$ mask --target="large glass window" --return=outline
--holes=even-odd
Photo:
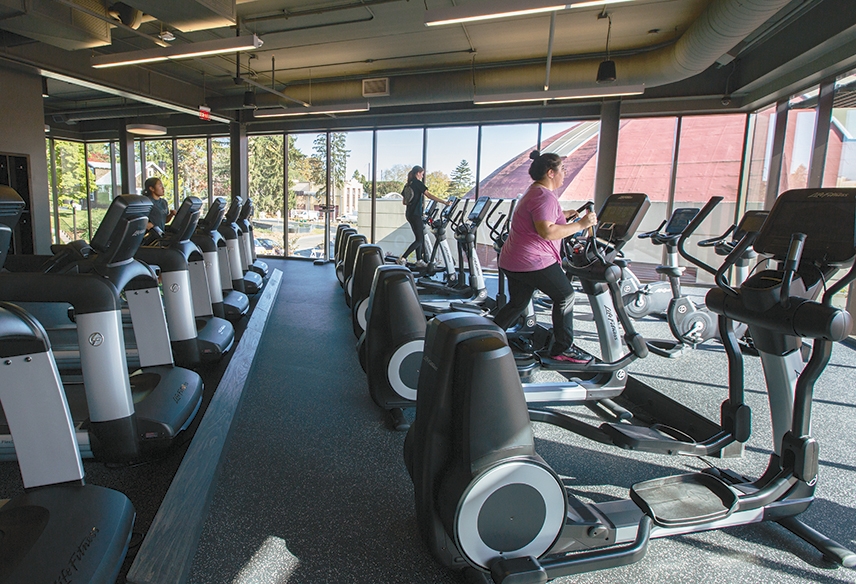
[[[835,91],[836,98],[833,105],[831,125],[824,173],[823,186],[828,187],[856,187],[856,101],[842,99],[846,96],[856,94],[856,70],[842,77],[836,82]]]
[[[217,197],[224,197],[228,202],[231,198],[231,178],[230,145],[230,138],[226,137],[217,137],[210,140],[212,172],[212,196]]]
[[[288,167],[289,191],[288,190],[289,228],[287,243],[287,254],[291,256],[323,258],[324,222],[321,206],[326,200],[326,133],[289,135]]]
[[[189,196],[195,196],[206,202],[208,201],[208,169],[207,140],[203,138],[196,138],[192,139],[180,139],[176,141],[176,146],[178,161],[177,177],[179,188],[179,198],[183,199]]]
[[[264,250],[264,255],[283,255],[285,247],[282,216],[283,206],[283,134],[252,136],[248,137],[249,165],[249,195],[254,204],[255,214],[253,219],[254,235],[257,241],[257,252]]]
[[[597,152],[600,125],[600,121],[587,121],[583,122],[542,123],[540,151],[558,154],[563,157],[563,165],[565,173],[565,182],[562,199],[579,202],[594,200],[594,189],[596,172]]]
[[[414,240],[413,233],[405,217],[405,210],[400,194],[406,180],[407,174],[414,165],[423,166],[423,129],[408,129],[406,130],[386,130],[377,132],[377,167],[376,171],[377,191],[375,232],[377,244],[383,248],[385,252],[400,256]],[[410,260],[415,262],[415,257],[411,255]]]
[[[145,176],[144,178],[143,160],[143,150],[142,141],[138,139],[134,141],[134,150],[135,154],[133,171],[136,193],[139,194],[144,194],[143,187]]]
[[[613,192],[620,193],[646,193],[652,204],[638,232],[655,229],[670,214],[669,199],[677,119],[673,117],[643,118],[624,120],[620,125]],[[625,252],[636,264],[647,263],[655,265],[662,263],[662,248],[651,245],[649,240],[640,240],[633,238],[624,248]]]
[[[88,199],[93,233],[97,230],[113,198],[113,186],[116,182],[114,176],[113,167],[111,163],[111,143],[87,143],[87,168],[89,175],[89,194]]]
[[[483,126],[482,131],[479,176],[479,195],[495,198],[513,199],[524,193],[532,181],[528,174],[530,161],[529,154],[536,147],[538,136],[538,124],[520,124],[513,125]]]
[[[88,216],[86,181],[86,168],[83,143],[60,140],[55,140],[56,198],[58,208],[59,228],[59,239],[62,244],[79,239],[90,240]]]
[[[674,201],[673,208],[689,207],[702,208],[713,196],[719,196],[723,199],[696,233],[693,241],[710,238],[724,233],[734,222],[737,212],[737,205],[746,116],[741,114],[682,117],[680,126],[681,130],[677,162]],[[691,243],[687,250],[713,267],[722,263],[722,257],[716,255],[712,248],[700,248]],[[709,278],[704,274],[704,281]]]
[[[752,132],[749,150],[749,172],[746,196],[746,210],[763,209],[765,205],[767,186],[769,176],[776,116],[775,105],[751,115],[752,127]]]
[[[368,131],[350,132],[345,134],[345,145],[348,153],[345,174],[345,181],[338,204],[338,221],[353,224],[362,233],[369,233],[371,225],[371,200],[373,170],[372,165],[373,143],[372,145],[373,133]]]
[[[173,164],[172,140],[147,140],[145,144],[146,166],[145,178],[156,177],[160,178],[164,186],[164,198],[167,202],[170,208],[176,208],[182,201],[175,201],[174,193],[175,184]]]
[[[779,193],[792,189],[805,188],[807,184],[809,167],[813,145],[816,122],[816,106],[819,89],[816,87],[790,99],[789,106],[786,137],[779,188]]]

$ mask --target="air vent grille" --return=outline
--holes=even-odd
[[[373,79],[364,79],[362,82],[362,97],[381,97],[390,95],[389,88],[389,78],[375,78]]]

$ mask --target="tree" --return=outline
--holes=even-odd
[[[282,135],[261,135],[250,137],[248,141],[249,159],[249,195],[252,199],[258,214],[275,215],[282,210],[283,139]]]
[[[475,183],[472,172],[467,161],[463,159],[452,173],[448,191],[449,196],[462,197],[471,190]]]
[[[425,184],[429,192],[437,197],[445,199],[449,196],[450,178],[443,171],[434,171],[425,175]]]
[[[350,151],[345,148],[346,142],[346,134],[334,132],[329,134],[330,138],[330,150],[331,154],[330,169],[331,180],[334,191],[344,186],[347,163]],[[324,186],[318,190],[319,196],[323,196],[326,192],[327,138],[327,134],[319,134],[314,141],[313,146],[316,156],[314,157],[318,162],[312,164],[312,182]]]

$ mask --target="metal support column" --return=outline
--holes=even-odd
[[[230,157],[231,191],[232,196],[239,196],[243,202],[248,196],[248,139],[246,131],[246,125],[241,123],[233,122],[230,125]]]
[[[819,188],[823,186],[823,178],[828,147],[835,89],[835,78],[826,80],[820,84],[819,96],[816,113],[816,122],[813,148],[809,165],[809,173],[807,183],[807,188]]]
[[[119,146],[121,155],[120,160],[121,188],[122,194],[131,194],[135,193],[135,170],[134,166],[135,158],[134,143],[133,136],[126,131],[125,119],[119,121]]]
[[[601,119],[598,143],[595,188],[595,208],[599,209],[613,192],[620,120],[620,100],[603,100],[601,112]]]
[[[783,165],[789,106],[789,101],[786,99],[776,103],[776,117],[775,128],[772,145],[772,151],[768,173],[767,189],[764,209],[771,209],[779,193],[782,169]]]

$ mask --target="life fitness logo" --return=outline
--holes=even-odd
[[[91,346],[98,347],[102,345],[104,341],[104,336],[99,332],[95,332],[90,335],[88,340]]]

